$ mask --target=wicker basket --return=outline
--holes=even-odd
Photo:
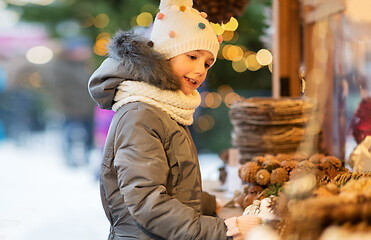
[[[233,126],[232,135],[232,145],[240,150],[240,162],[243,163],[250,160],[257,155],[285,153],[292,153],[296,151],[298,147],[302,142],[306,134],[320,135],[320,129],[313,129],[309,130],[305,127],[315,110],[315,103],[309,99],[305,98],[272,98],[254,97],[233,103],[229,113],[231,122]]]

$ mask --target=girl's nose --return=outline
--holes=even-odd
[[[195,72],[200,75],[203,75],[204,74],[206,70],[205,63],[201,61],[199,63],[198,61],[195,67]]]

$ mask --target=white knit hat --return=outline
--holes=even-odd
[[[154,44],[154,49],[159,52],[164,54],[169,59],[178,55],[195,50],[208,50],[213,56],[215,62],[219,48],[219,39],[209,21],[205,19],[208,15],[205,13],[201,13],[192,7],[194,1],[190,0],[161,0],[159,8],[160,10],[156,17],[151,34],[150,39]]]

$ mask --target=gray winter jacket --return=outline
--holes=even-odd
[[[111,225],[109,239],[208,239],[213,240],[226,239],[226,227],[222,218],[203,215],[201,204],[202,189],[200,172],[196,149],[191,136],[187,127],[179,124],[165,112],[154,106],[141,102],[133,102],[122,106],[114,115],[107,138],[104,152],[100,178],[101,197],[104,208]],[[110,109],[113,103],[113,97],[119,83],[126,80],[145,81],[162,89],[175,90],[179,89],[179,83],[172,73],[168,61],[164,60],[161,55],[153,51],[146,41],[126,32],[119,32],[110,44],[110,57],[106,59],[91,77],[89,81],[89,91],[93,99],[103,108]]]

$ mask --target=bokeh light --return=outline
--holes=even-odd
[[[245,60],[241,60],[239,61],[233,61],[232,64],[232,68],[237,72],[241,72],[239,73],[246,71],[247,69],[245,62]]]
[[[153,17],[151,13],[147,12],[142,12],[144,13],[139,14],[136,19],[136,22],[138,26],[147,27],[151,25],[153,21]]]
[[[6,10],[8,9],[2,10],[0,8],[0,28],[10,28],[16,25],[19,21],[20,16],[19,15],[17,12],[10,10]]]
[[[224,102],[227,107],[230,108],[232,104],[236,101],[238,101],[242,100],[241,96],[234,92],[232,92],[228,93],[225,97]]]
[[[256,54],[250,54],[246,57],[245,61],[246,67],[251,71],[256,71],[260,69],[261,67],[261,66],[257,60],[256,58]]]
[[[44,64],[48,62],[52,59],[54,55],[52,50],[49,48],[45,46],[37,46],[32,48],[27,51],[26,56],[27,60],[31,63],[38,64]]]
[[[269,65],[272,61],[272,55],[270,51],[266,49],[260,49],[257,53],[256,55],[256,59],[259,64],[264,66]]]
[[[210,108],[214,109],[218,108],[221,104],[222,100],[222,98],[219,93],[213,92],[209,93],[208,93],[205,98],[205,105]]]
[[[221,35],[223,36],[223,41],[230,41],[232,40],[234,36],[234,32],[232,31],[223,31],[225,32]]]
[[[29,77],[29,81],[32,86],[36,88],[40,88],[41,87],[42,79],[39,73],[38,72],[34,72],[32,73],[31,73]]]
[[[226,84],[222,84],[224,85],[219,86],[218,90],[217,90],[219,94],[220,94],[223,99],[224,99],[227,94],[231,92],[233,92],[233,91],[232,87]]]
[[[228,44],[229,45],[225,45],[222,50],[222,54],[225,59],[232,61],[238,61],[242,59],[244,53],[243,52],[242,48],[239,46],[232,45]]]
[[[107,45],[109,42],[111,38],[110,34],[106,32],[99,34],[96,39],[96,41],[93,48],[94,53],[100,56],[104,56],[107,54],[108,48],[107,50]]]
[[[272,73],[273,71],[273,62],[271,62],[268,66],[269,71]]]
[[[200,106],[204,108],[207,108],[207,106],[205,102],[206,97],[209,93],[208,91],[204,91],[200,93],[201,99],[201,101]]]
[[[107,14],[103,13],[98,15],[97,15],[94,20],[94,26],[98,28],[104,28],[108,25],[109,21],[109,16]]]
[[[80,21],[81,27],[86,28],[90,27],[91,26],[94,24],[94,16],[90,14],[82,14],[80,19],[81,19]]]
[[[216,32],[217,35],[222,35],[224,32],[225,31],[224,27],[219,24],[211,23],[212,27],[213,27],[215,32]]]
[[[236,18],[232,17],[231,17],[230,21],[224,25],[224,29],[228,31],[236,31],[238,27],[239,24]]]
[[[215,123],[214,119],[211,115],[207,114],[205,114],[199,117],[197,122],[199,129],[203,132],[211,130],[214,127]]]

